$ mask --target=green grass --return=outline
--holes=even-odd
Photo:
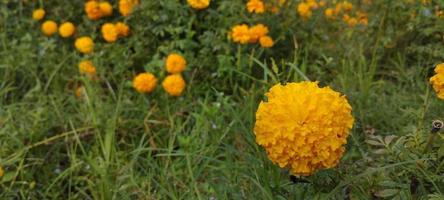
[[[371,25],[366,30],[352,30],[336,25],[321,28],[323,23],[321,16],[312,22],[301,21],[292,9],[285,11],[286,19],[280,24],[275,22],[279,16],[257,17],[245,13],[244,2],[215,2],[207,12],[193,12],[184,1],[168,0],[160,2],[145,1],[131,17],[125,19],[115,14],[113,21],[126,21],[133,31],[130,37],[114,44],[102,43],[98,27],[105,21],[93,22],[86,19],[83,12],[83,2],[43,1],[39,2],[5,0],[0,3],[0,164],[6,173],[0,180],[0,199],[279,199],[443,199],[444,147],[441,136],[436,138],[430,150],[424,151],[433,119],[442,119],[444,111],[443,102],[437,98],[428,82],[433,66],[444,59],[442,55],[430,52],[442,45],[434,34],[442,34],[442,19],[434,24],[427,18],[407,23],[401,2],[390,4],[394,12],[387,12],[382,1],[369,8]],[[257,106],[267,89],[278,82],[302,81],[307,79],[320,81],[320,86],[328,85],[346,95],[352,106],[356,122],[348,141],[346,153],[338,167],[292,181],[288,170],[280,168],[269,160],[263,148],[256,144],[253,130]],[[79,24],[78,34],[96,37],[96,53],[92,56],[86,56],[94,61],[98,67],[98,81],[92,81],[77,74],[77,63],[84,57],[73,49],[73,39],[64,40],[58,37],[44,37],[39,31],[39,22],[33,22],[30,16],[33,9],[43,5],[48,12],[47,19],[70,20]],[[187,88],[183,96],[176,98],[169,97],[159,86],[152,95],[137,94],[131,86],[131,79],[137,72],[150,71],[164,78],[163,57],[171,51],[182,51],[190,64],[184,75],[187,82]],[[243,22],[254,23],[263,22],[268,24],[278,42],[273,49],[242,47],[229,42],[226,35],[231,26]],[[85,98],[75,98],[74,91],[79,84],[85,86],[87,92]],[[393,49],[386,46],[393,43],[398,44]],[[408,24],[419,29],[408,29]]]

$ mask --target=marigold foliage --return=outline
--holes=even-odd
[[[167,57],[166,62],[166,66],[165,66],[168,73],[173,74],[180,73],[185,70],[186,66],[186,61],[181,55],[177,54],[171,54]]]
[[[157,84],[157,79],[153,74],[149,73],[142,73],[138,75],[133,79],[133,87],[140,93],[151,93],[156,88]]]
[[[37,21],[39,21],[43,19],[45,15],[45,10],[43,9],[37,9],[33,11],[32,18]]]
[[[256,114],[256,121],[254,129],[257,143],[265,148],[269,158],[283,168],[289,168],[294,175],[309,175],[321,169],[327,168],[331,168],[337,165],[344,152],[344,146],[347,142],[347,138],[353,125],[354,119],[351,113],[352,109],[347,100],[344,96],[328,87],[320,88],[317,82],[288,83],[287,85],[278,84],[272,87],[266,95],[269,100],[261,102]]]
[[[61,25],[60,24],[59,31],[59,35],[64,38],[66,38],[70,37],[74,34],[76,29],[74,24],[70,22],[66,22]]]
[[[163,89],[171,96],[176,96],[176,97],[181,95],[185,88],[186,84],[183,78],[180,74],[174,74],[166,77],[162,83]]]
[[[76,38],[75,45],[76,49],[80,52],[86,54],[92,53],[94,49],[94,43],[92,39],[90,37],[84,36],[85,37],[81,37],[77,39]]]
[[[444,100],[444,63],[437,65],[434,70],[436,74],[430,78],[430,82],[436,93],[438,97],[439,98]]]
[[[187,0],[189,6],[193,8],[193,9],[200,10],[207,8],[210,4],[210,0]]]
[[[44,35],[49,36],[51,36],[55,34],[56,32],[57,34],[57,30],[58,26],[57,23],[51,20],[48,20],[43,23],[41,27],[41,31],[42,31]]]

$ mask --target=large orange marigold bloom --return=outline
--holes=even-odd
[[[134,89],[140,93],[151,93],[156,88],[157,84],[157,79],[153,74],[149,73],[140,73],[142,74],[138,74],[133,80],[133,85]]]
[[[444,63],[437,65],[434,70],[436,74],[432,77],[430,78],[430,82],[436,93],[438,97],[439,98],[444,100]]]
[[[120,0],[119,3],[119,11],[123,16],[127,16],[131,13],[135,6],[136,6],[141,2],[138,0]]]
[[[327,168],[331,168],[337,165],[344,152],[344,146],[347,142],[347,138],[355,120],[351,113],[352,109],[347,100],[344,96],[328,87],[320,88],[317,82],[307,82],[289,83],[285,85],[278,84],[272,87],[266,95],[268,101],[262,101],[260,104],[256,114],[256,121],[254,129],[257,143],[265,148],[269,158],[275,163],[284,168],[289,168],[294,175],[309,175],[321,169]]]
[[[184,90],[186,86],[185,80],[183,78],[180,74],[174,74],[166,77],[162,83],[162,85],[165,91],[171,96],[180,96]]]
[[[180,73],[185,70],[186,66],[186,61],[181,55],[177,54],[171,54],[167,57],[166,61],[165,66],[168,73],[173,74]]]
[[[188,4],[194,9],[199,10],[207,8],[210,4],[210,0],[187,0]]]

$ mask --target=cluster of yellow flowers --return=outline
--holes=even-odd
[[[280,7],[284,6],[284,5],[286,2],[286,0],[276,0],[269,2],[265,3],[264,1],[260,0],[249,0],[246,5],[247,10],[251,13],[262,14],[266,12],[267,10],[273,12],[271,13],[275,13],[279,11]]]
[[[342,18],[344,22],[348,25],[352,27],[357,25],[359,24],[364,25],[368,25],[368,17],[367,13],[363,11],[359,11],[359,10],[355,12],[354,16],[351,16],[354,7],[353,4],[347,1],[342,1],[332,5],[332,7],[325,9],[324,14],[326,18],[330,20],[334,20],[338,18],[342,15]]]
[[[264,48],[268,48],[273,47],[274,43],[273,39],[269,36],[268,35],[269,31],[268,27],[262,24],[258,24],[250,28],[249,26],[245,24],[240,24],[242,25],[238,25],[234,26],[229,34],[232,41],[237,43],[244,44],[253,44],[259,42],[262,47]]]
[[[430,78],[430,82],[432,85],[432,86],[436,92],[438,97],[439,98],[444,100],[444,63],[437,65],[434,70],[436,74]]]
[[[110,43],[116,42],[119,37],[125,37],[129,35],[130,29],[126,24],[122,22],[119,22],[115,24],[111,23],[107,23],[103,24],[101,28],[102,36],[104,39],[106,41]]]
[[[344,152],[344,146],[347,142],[347,138],[355,120],[351,113],[352,109],[347,100],[344,96],[328,87],[320,88],[317,82],[310,82],[306,81],[298,83],[289,83],[285,85],[278,84],[272,87],[266,95],[268,101],[262,101],[260,104],[256,114],[256,121],[254,129],[257,143],[265,148],[269,158],[283,168],[289,168],[294,175],[308,175],[312,174],[318,170],[326,168],[331,168],[337,165]]]
[[[306,0],[304,1],[303,1],[298,4],[296,9],[299,15],[306,19],[310,18],[312,15],[312,11],[317,9],[326,5],[326,1],[322,0],[319,2],[318,2],[315,0]]]
[[[88,18],[92,20],[97,20],[104,17],[112,16],[113,12],[113,6],[107,1],[88,0],[84,5],[85,12]],[[51,20],[46,20],[41,26],[42,33],[47,36],[51,36],[58,32],[62,38],[68,38],[75,35],[76,27],[72,22],[65,22],[58,26],[56,22]],[[128,36],[130,32],[129,26],[122,22],[115,23],[107,23],[103,24],[101,30],[103,39],[108,42],[115,42],[119,38]],[[75,39],[74,46],[81,54],[89,54],[93,53],[95,44],[92,38],[88,36],[80,36]],[[80,74],[88,76],[92,80],[96,79],[96,68],[91,60],[82,60],[78,66]],[[139,0],[119,0],[119,10],[122,16],[127,16],[131,13],[135,6],[139,4]],[[37,21],[42,20],[45,16],[46,13],[44,9],[40,8],[33,11],[32,18]],[[76,89],[76,95],[79,96],[85,91],[82,85]]]
[[[167,56],[165,63],[165,68],[169,75],[163,80],[162,85],[163,89],[171,96],[175,96],[176,97],[181,95],[186,87],[186,83],[181,74],[185,69],[187,64],[185,59],[181,55],[173,53]],[[133,88],[140,93],[148,93],[146,94],[152,93],[155,89],[157,85],[158,80],[152,73],[144,72],[146,73],[141,73],[136,76],[133,80]]]
[[[107,1],[102,1],[90,0],[84,4],[84,9],[86,13],[88,18],[92,20],[97,20],[101,18],[111,16],[113,13],[113,9],[111,4]]]
[[[207,8],[210,4],[210,0],[187,0],[188,5],[194,9],[199,10],[201,10]]]

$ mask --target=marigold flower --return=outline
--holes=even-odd
[[[429,79],[431,80],[429,80],[436,93],[438,97],[439,98],[444,100],[444,63],[437,65],[434,70],[436,74]]]
[[[249,29],[250,37],[250,43],[255,43],[262,37],[263,37],[267,35],[269,31],[268,27],[262,24],[257,24]]]
[[[92,61],[88,60],[85,60],[80,62],[78,68],[79,66],[79,70],[80,74],[93,75],[97,74],[96,73],[96,68],[93,64]]]
[[[0,178],[3,177],[4,173],[4,171],[1,165],[0,168]]]
[[[75,45],[76,49],[80,52],[86,54],[88,54],[92,52],[94,48],[94,43],[92,39],[90,37],[84,36],[85,37],[81,37],[77,39],[76,38]]]
[[[297,7],[297,12],[298,10],[299,15],[305,18],[307,18],[311,17],[312,13],[310,5],[304,2],[300,2],[302,3],[299,3]]]
[[[334,20],[336,18],[335,13],[335,11],[331,8],[327,8],[326,10],[325,8],[324,14],[327,19]]]
[[[264,1],[258,0],[249,0],[247,4],[247,10],[251,13],[255,13],[260,14],[265,12],[265,6],[263,2]]]
[[[163,89],[171,96],[180,96],[184,90],[186,85],[186,84],[183,78],[180,74],[175,74],[171,75],[168,75],[164,80],[162,83]]]
[[[48,20],[44,22],[41,27],[41,31],[45,34],[44,35],[48,36],[52,36],[53,34],[57,33],[57,23],[51,20]]]
[[[262,101],[259,106],[256,115],[256,121],[254,129],[257,143],[264,147],[271,161],[283,168],[289,168],[294,175],[310,175],[318,170],[326,168],[331,168],[337,165],[344,152],[344,146],[347,142],[347,138],[353,125],[354,119],[351,113],[352,109],[347,100],[344,96],[328,87],[320,88],[317,82],[310,82],[307,81],[298,83],[289,83],[285,85],[278,84],[272,87],[266,95],[268,101]]]
[[[311,9],[318,9],[319,7],[318,2],[317,4],[316,0],[307,0],[306,2]]]
[[[101,17],[106,16],[111,16],[113,12],[113,10],[112,6],[109,2],[105,1],[99,3],[99,9],[101,13]]]
[[[233,41],[241,44],[245,44],[249,42],[250,40],[250,33],[249,26],[244,24],[240,24],[242,25],[237,25],[233,27],[230,33],[231,37]]]
[[[342,9],[347,12],[352,10],[353,8],[353,4],[347,1],[343,1],[345,2],[342,2]]]
[[[110,43],[115,42],[117,40],[118,36],[118,31],[115,25],[111,23],[105,23],[101,28],[102,36],[104,39],[106,41]]]
[[[170,54],[167,58],[165,63],[166,69],[168,73],[175,74],[180,73],[185,70],[186,66],[186,61],[181,55],[177,54]]]
[[[127,37],[129,34],[130,30],[129,26],[124,23],[120,22],[116,23],[115,25],[116,31],[117,29],[118,36]]]
[[[41,9],[37,9],[33,11],[32,18],[37,21],[39,21],[43,19],[45,15],[45,10],[40,8]]]
[[[188,5],[194,9],[199,10],[201,10],[207,8],[210,4],[210,0],[187,0]]]
[[[74,33],[76,28],[75,27],[73,23],[69,22],[66,22],[61,25],[60,25],[59,29],[59,33],[61,37],[66,38],[71,37]]]
[[[89,1],[85,3],[84,9],[86,13],[88,18],[92,20],[97,20],[101,18],[102,16],[102,11],[100,10],[100,6],[99,2],[95,1]]]
[[[120,0],[119,3],[119,11],[123,16],[127,16],[131,13],[135,6],[136,6],[141,2],[138,0]]]
[[[268,36],[265,36],[261,37],[259,41],[261,46],[261,47],[265,48],[269,48],[273,46],[274,44],[274,42],[272,38]]]
[[[133,79],[133,87],[140,93],[151,93],[156,88],[157,84],[157,79],[153,74],[149,73],[142,73],[138,75]]]

